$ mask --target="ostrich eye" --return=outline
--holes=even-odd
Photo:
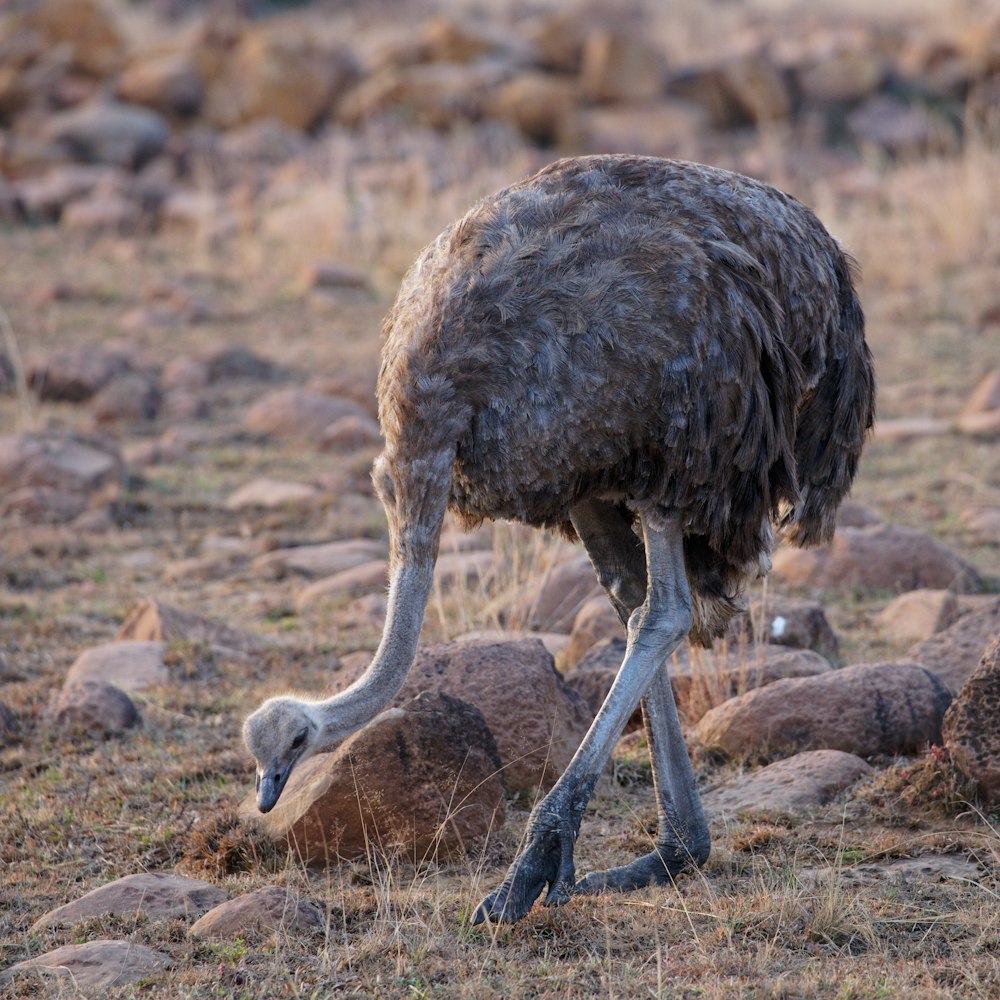
[[[291,745],[292,749],[295,750],[301,748],[305,741],[307,735],[307,731],[303,731],[296,736]]]

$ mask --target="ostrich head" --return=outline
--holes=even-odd
[[[271,810],[278,800],[295,765],[312,755],[330,742],[323,739],[322,719],[315,705],[292,697],[270,698],[246,720],[243,727],[244,742],[257,761],[256,786],[258,808],[265,813]]]

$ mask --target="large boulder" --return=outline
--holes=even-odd
[[[975,569],[942,543],[917,530],[889,525],[877,525],[866,528],[839,528],[830,546],[812,549],[783,548],[774,555],[773,575],[788,584],[810,587],[814,590],[847,589],[868,592],[886,591],[899,592],[922,588],[951,589],[961,593],[978,590],[981,582]]]
[[[954,622],[959,613],[958,604],[955,594],[949,590],[934,590],[925,588],[901,594],[890,602],[877,616],[876,621],[881,632],[891,641],[899,643],[913,643],[923,641],[942,631]]]
[[[940,742],[942,717],[953,696],[936,675],[917,664],[905,663],[862,664],[805,678],[781,680],[738,696],[705,713],[695,730],[700,741],[733,756],[795,753],[806,750],[835,749],[860,755],[915,752],[929,742]]]
[[[468,703],[441,693],[427,692],[381,714],[330,753],[317,754],[294,770],[276,807],[266,815],[257,814],[253,795],[243,803],[242,812],[275,840],[283,841],[307,864],[326,865],[344,857],[355,857],[377,852],[420,860],[438,853],[461,854],[501,825],[505,809],[501,763],[495,741],[480,711]]]
[[[32,926],[32,931],[50,927],[75,925],[93,917],[100,917],[112,915],[133,918],[138,914],[149,920],[171,920],[199,915],[229,898],[225,891],[207,882],[170,873],[147,872],[123,877],[92,890],[76,900],[53,909],[38,918]]]
[[[854,754],[831,749],[803,752],[768,765],[752,774],[739,775],[729,779],[722,785],[707,792],[701,799],[708,814],[728,814],[762,810],[796,813],[825,804],[842,791],[873,771],[871,766]]]
[[[947,628],[929,638],[910,647],[908,657],[933,671],[954,691],[958,691],[975,671],[983,649],[1000,633],[1000,598],[979,609],[965,614]]]
[[[959,770],[976,783],[980,795],[989,806],[1000,804],[1000,631],[983,655],[975,672],[969,677],[945,715],[943,726],[944,743]]]
[[[175,964],[168,955],[153,950],[132,940],[122,941],[101,939],[79,944],[66,945],[31,959],[16,963],[0,974],[0,984],[9,983],[17,979],[30,977],[44,982],[49,979],[60,981],[58,992],[50,995],[78,995],[81,990],[100,991],[140,982],[153,981]]]

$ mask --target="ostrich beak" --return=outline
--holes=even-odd
[[[283,771],[271,770],[262,772],[258,770],[256,780],[257,803],[260,812],[267,813],[275,806],[282,792],[288,777],[289,769]]]

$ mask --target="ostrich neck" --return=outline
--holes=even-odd
[[[363,726],[386,707],[401,689],[415,657],[423,619],[433,580],[433,560],[424,562],[401,562],[394,570],[389,589],[386,620],[381,641],[373,659],[365,673],[346,690],[317,705],[321,717],[323,742],[328,744],[340,741]]]

